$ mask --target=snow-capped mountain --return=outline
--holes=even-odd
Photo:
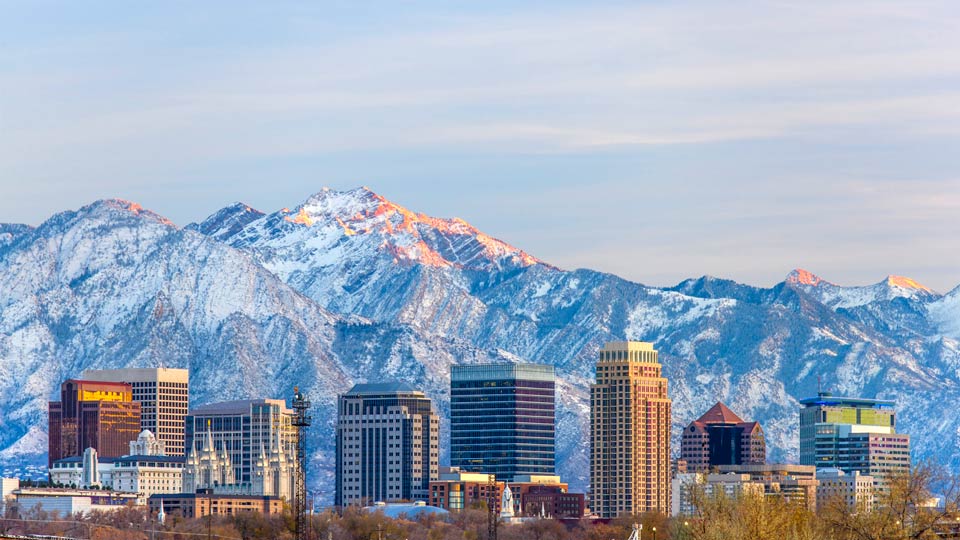
[[[869,287],[840,287],[799,269],[769,290],[710,277],[687,280],[671,288],[653,288],[592,270],[560,270],[457,219],[434,218],[405,209],[364,188],[343,192],[325,189],[293,208],[265,213],[239,203],[220,210],[202,222],[181,228],[129,202],[107,201],[55,216],[37,228],[0,224],[0,426],[0,461],[26,460],[45,451],[45,407],[61,380],[88,368],[160,364],[192,368],[193,403],[244,396],[287,396],[295,383],[307,388],[315,404],[314,487],[329,494],[335,394],[356,381],[398,379],[419,382],[444,416],[448,410],[449,364],[499,359],[553,363],[558,371],[558,468],[576,490],[587,488],[587,449],[588,393],[598,349],[605,341],[631,339],[654,341],[669,380],[676,429],[695,419],[719,399],[764,427],[772,460],[797,459],[797,400],[817,392],[817,376],[835,393],[896,399],[901,413],[900,429],[913,433],[915,457],[933,456],[959,469],[960,419],[946,412],[930,417],[940,404],[960,396],[960,288],[944,297],[906,278],[891,278]],[[448,433],[441,437],[444,460]]]

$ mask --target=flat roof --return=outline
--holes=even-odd
[[[81,377],[87,380],[106,381],[143,382],[165,382],[188,383],[189,370],[177,368],[134,368],[112,369],[88,370],[83,371]]]
[[[501,380],[527,380],[553,382],[556,378],[554,366],[545,364],[521,363],[483,363],[481,364],[459,364],[451,366],[451,381],[461,382],[468,381]]]
[[[847,406],[864,408],[868,407],[879,408],[895,407],[896,403],[891,400],[887,400],[834,396],[830,394],[822,393],[817,396],[799,400],[800,404],[806,406]]]
[[[383,394],[406,393],[412,393],[424,395],[423,391],[416,389],[406,382],[395,382],[363,383],[354,385],[345,395],[370,395]]]
[[[249,414],[253,405],[281,405],[281,412],[293,413],[293,411],[287,408],[284,400],[280,399],[260,398],[262,399],[235,400],[233,401],[220,402],[201,405],[190,410],[188,415],[192,416],[203,415],[226,415]]]

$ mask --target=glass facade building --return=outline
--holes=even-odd
[[[819,468],[837,468],[849,474],[856,472],[873,477],[878,486],[882,486],[888,477],[908,472],[910,465],[910,440],[909,435],[896,432],[896,412],[892,401],[856,398],[836,397],[828,393],[821,393],[816,397],[801,400],[800,423],[800,463],[806,465],[813,465]]]
[[[226,453],[234,469],[234,477],[239,484],[253,485],[254,464],[261,450],[282,452],[286,462],[295,462],[297,435],[296,428],[292,426],[293,411],[287,407],[284,400],[274,399],[258,399],[214,403],[194,408],[185,419],[185,443],[188,451],[200,452],[204,438],[210,435],[215,449]]]
[[[185,456],[184,440],[185,418],[188,412],[189,398],[189,375],[187,369],[162,368],[130,368],[126,369],[90,370],[84,371],[82,375],[83,380],[127,383],[132,386],[132,400],[141,404],[141,430],[150,430],[165,446],[165,454],[175,456]]]
[[[87,448],[94,448],[102,457],[120,457],[127,453],[130,441],[136,440],[140,432],[140,404],[132,400],[132,388],[128,384],[70,379],[61,385],[61,401],[48,403],[49,436],[48,441],[48,468],[58,459],[82,455]]]
[[[464,471],[492,473],[500,480],[511,482],[518,476],[531,475],[553,475],[555,471],[555,375],[553,366],[533,364],[503,364],[455,365],[451,367],[451,465]]]

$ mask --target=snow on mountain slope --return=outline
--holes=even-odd
[[[842,288],[800,270],[775,288],[763,289],[705,276],[662,291],[591,270],[561,271],[509,247],[488,251],[473,244],[474,228],[452,220],[432,220],[398,207],[364,188],[346,192],[322,191],[294,209],[265,216],[223,241],[249,251],[291,285],[333,312],[408,323],[426,335],[455,337],[484,350],[501,350],[525,360],[555,364],[563,382],[562,410],[568,419],[557,432],[561,473],[577,486],[586,485],[586,414],[568,415],[584,409],[598,349],[607,340],[640,339],[656,342],[671,384],[676,426],[681,426],[718,400],[734,404],[747,415],[764,423],[773,459],[796,459],[796,400],[815,393],[818,375],[836,390],[858,395],[903,396],[903,426],[922,420],[922,407],[933,402],[935,391],[956,392],[955,350],[925,338],[926,325],[913,326],[914,309],[937,296],[906,279],[891,279],[870,288]],[[918,456],[936,452],[933,441],[957,441],[957,422],[949,422],[940,429],[917,435]],[[446,251],[437,239],[446,237],[450,223],[460,223],[469,234],[454,239]],[[483,253],[482,257],[457,258],[461,253]]]
[[[192,368],[193,402],[249,396],[287,396],[294,383],[309,389],[314,405],[312,486],[331,496],[334,396],[355,381],[401,379],[416,382],[434,399],[442,418],[441,455],[446,458],[450,364],[499,360],[553,363],[558,373],[558,469],[575,490],[587,489],[589,395],[598,349],[609,340],[637,339],[655,342],[670,383],[676,432],[720,399],[765,428],[773,461],[797,458],[797,400],[817,392],[817,375],[836,393],[896,399],[901,412],[900,427],[914,435],[914,457],[933,456],[959,469],[960,420],[947,412],[930,423],[930,411],[960,396],[960,352],[951,321],[960,320],[955,293],[943,298],[899,279],[855,294],[810,275],[800,275],[766,290],[708,276],[661,290],[588,269],[563,272],[458,220],[431,218],[405,209],[364,188],[345,192],[324,190],[293,209],[264,214],[237,203],[184,230],[130,202],[104,201],[55,216],[39,227],[0,226],[0,427],[0,461],[33,454],[46,403],[61,380],[88,368],[162,364]]]
[[[46,461],[37,451],[44,451],[47,401],[56,397],[60,382],[87,369],[161,365],[191,369],[192,404],[248,397],[287,397],[296,383],[307,389],[317,408],[313,458],[320,472],[315,487],[330,496],[331,439],[335,394],[366,377],[410,377],[427,381],[454,361],[477,361],[507,358],[502,353],[480,351],[458,340],[424,337],[407,327],[336,316],[295,291],[244,253],[192,231],[182,230],[162,218],[125,201],[109,200],[57,215],[19,239],[16,245],[0,253],[0,427],[0,460]],[[443,392],[447,384],[426,385],[433,395]]]
[[[825,305],[835,309],[856,307],[880,301],[889,301],[897,298],[916,299],[922,301],[932,301],[941,296],[937,293],[908,277],[890,275],[880,282],[872,285],[848,287],[835,285],[803,269],[795,269],[786,277],[786,282],[804,291],[808,294],[816,298]]]

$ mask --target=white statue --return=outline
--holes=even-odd
[[[508,485],[505,486],[502,493],[501,502],[501,508],[500,517],[502,518],[509,519],[514,517],[514,500],[511,489]]]

